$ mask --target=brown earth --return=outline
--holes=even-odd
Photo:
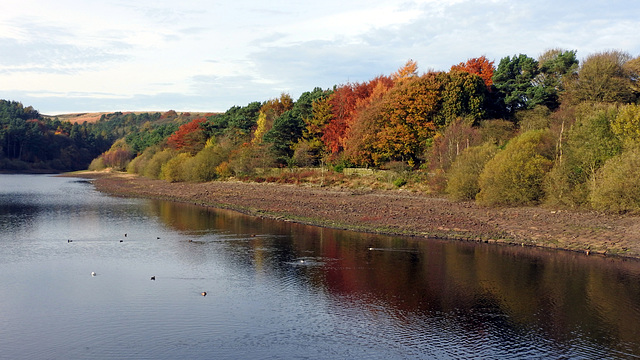
[[[588,211],[555,210],[541,207],[485,208],[469,202],[453,202],[443,198],[399,190],[361,190],[308,186],[230,181],[217,181],[206,183],[171,183],[161,180],[153,180],[128,174],[112,173],[91,173],[85,172],[72,175],[93,178],[98,190],[118,196],[156,198],[235,210],[246,214],[335,228],[395,235],[405,235],[473,241],[492,242],[525,246],[537,246],[578,251],[593,255],[598,254],[640,258],[640,216],[610,215]]]

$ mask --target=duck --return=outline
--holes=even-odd
[[[202,292],[201,294],[202,296],[206,296],[207,294],[207,292]]]
[[[155,281],[156,280],[155,276],[151,276],[150,280],[154,280]]]
[[[96,276],[96,273],[95,272],[91,272],[91,276]]]

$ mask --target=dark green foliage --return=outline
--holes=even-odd
[[[558,102],[559,80],[564,74],[558,74],[554,72],[571,71],[575,57],[574,53],[572,61],[570,52],[558,58],[548,60],[540,67],[538,61],[523,54],[512,57],[506,57],[501,60],[493,76],[494,85],[498,92],[507,115],[513,115],[516,111],[524,109],[531,109],[538,105],[544,105],[550,108],[557,108]]]
[[[477,75],[462,71],[451,71],[451,72],[437,74],[442,84],[440,92],[441,100],[440,108],[436,117],[436,124],[440,126],[446,126],[456,119],[461,118],[469,119],[473,123],[482,119],[486,114],[487,88],[482,78]]]
[[[294,104],[292,109],[285,112],[277,118],[276,118],[272,127],[264,136],[264,141],[272,144],[272,150],[280,164],[289,164],[294,154],[294,145],[301,139],[306,126],[305,119],[309,118],[313,116],[313,102],[325,96],[325,91],[319,88],[315,88],[312,92],[304,92]]]
[[[150,125],[131,133],[126,136],[126,141],[129,145],[134,153],[140,154],[148,147],[159,144],[164,141],[173,133],[178,130],[180,124],[173,122],[154,126]]]
[[[0,169],[19,171],[37,170],[42,171],[61,171],[85,169],[95,157],[109,148],[111,142],[91,124],[74,124],[44,117],[30,107],[24,107],[20,102],[0,100],[0,160],[7,159],[0,163]]]
[[[237,106],[233,106],[224,113],[209,117],[208,121],[202,125],[205,130],[206,137],[215,137],[223,135],[248,136],[252,130],[256,125],[262,102],[252,102],[243,107]]]

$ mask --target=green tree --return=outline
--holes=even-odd
[[[294,146],[302,137],[305,126],[305,120],[313,116],[313,103],[324,96],[324,92],[321,88],[316,88],[311,92],[306,92],[301,95],[290,110],[284,112],[279,117],[275,119],[272,128],[264,135],[264,140],[272,145],[272,149],[278,160],[282,164],[289,164],[294,153]]]
[[[576,120],[569,130],[566,142],[563,146],[562,156],[556,162],[553,169],[550,173],[545,185],[548,202],[552,204],[571,206],[581,206],[587,204],[590,189],[593,184],[588,181],[594,181],[596,172],[607,160],[621,152],[622,144],[613,132],[610,124],[616,117],[618,112],[616,106],[603,104],[597,105],[584,103],[576,109]]]
[[[566,83],[576,76],[578,68],[579,62],[576,57],[576,51],[567,51],[560,49],[553,49],[545,52],[538,59],[540,72],[534,80],[535,85],[543,88],[548,95],[542,104],[546,106],[550,109],[556,109],[560,104],[559,98],[566,87]]]
[[[599,169],[592,188],[590,199],[590,203],[595,209],[617,213],[632,212],[636,213],[640,212],[640,148],[636,147],[627,150],[622,153],[610,159]]]
[[[487,88],[483,80],[480,76],[465,71],[453,70],[448,73],[439,73],[442,85],[440,92],[441,102],[438,113],[436,117],[436,122],[438,126],[446,126],[456,119],[461,118],[469,119],[473,123],[477,122],[485,116],[485,105]]]
[[[611,129],[621,140],[621,141],[629,146],[632,146],[640,144],[640,105],[630,104],[621,107],[617,115],[611,123]]]
[[[589,101],[587,102],[627,103],[635,101],[633,74],[624,65],[631,59],[631,56],[627,53],[619,51],[607,51],[593,54],[587,57],[580,68],[577,79],[569,85],[569,91],[572,99],[576,102]]]
[[[479,178],[486,164],[496,153],[498,148],[494,144],[488,143],[478,146],[470,147],[464,150],[455,160],[447,174],[447,182],[446,191],[454,200],[474,200],[480,191]]]
[[[534,87],[534,80],[539,74],[538,62],[534,59],[523,54],[511,57],[507,56],[501,60],[492,78],[495,88],[499,91],[502,96],[502,101],[508,114],[513,115],[517,110],[533,108],[536,105],[545,102],[544,93]]]
[[[480,191],[475,199],[481,204],[490,206],[501,205],[529,205],[536,204],[542,200],[544,196],[543,182],[546,174],[553,166],[553,138],[548,130],[532,130],[524,133],[511,140],[502,151],[498,152],[485,166],[479,178]]]

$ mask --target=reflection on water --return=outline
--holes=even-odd
[[[0,329],[0,358],[203,358],[604,358],[640,358],[640,265],[638,261],[584,256],[576,253],[361,234],[267,220],[171,202],[111,198],[95,192],[89,183],[68,179],[34,176],[0,176],[0,317],[6,325]]]

